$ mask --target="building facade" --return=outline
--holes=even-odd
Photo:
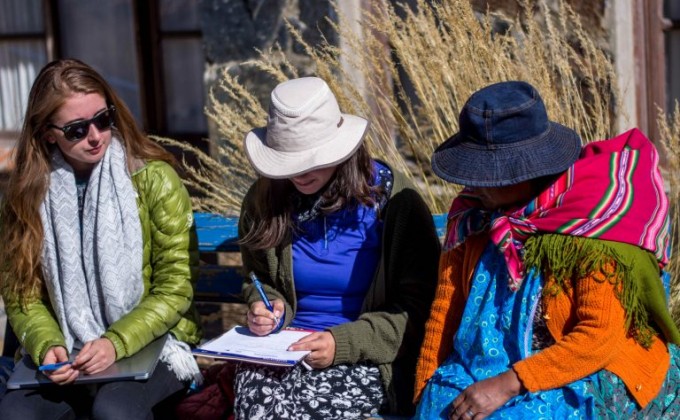
[[[221,68],[238,64],[255,57],[275,44],[279,44],[302,75],[313,72],[308,59],[290,37],[285,21],[296,27],[310,44],[319,43],[323,35],[334,44],[342,41],[334,38],[326,17],[337,21],[336,10],[328,0],[109,0],[105,2],[81,0],[0,0],[0,172],[8,169],[11,148],[20,129],[30,86],[40,68],[51,60],[64,57],[75,57],[87,62],[103,74],[127,103],[144,129],[148,133],[182,140],[209,151],[210,124],[205,115],[207,93]],[[672,110],[674,101],[680,98],[680,2],[672,0],[567,0],[569,4],[580,14],[593,39],[610,52],[615,61],[624,108],[618,123],[622,129],[636,125],[655,139],[657,107]],[[233,67],[241,80],[263,98],[274,83],[245,67]],[[342,0],[339,4],[341,14],[359,19],[362,9],[380,7],[384,0]],[[496,0],[471,0],[478,11],[493,10],[513,16],[520,8],[515,2]],[[559,0],[545,0],[552,6]]]

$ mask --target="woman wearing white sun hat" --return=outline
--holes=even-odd
[[[305,361],[312,370],[243,365],[237,369],[235,384],[235,418],[249,418],[254,412],[265,413],[263,418],[361,416],[382,411],[411,415],[414,408],[410,405],[415,363],[435,285],[439,245],[429,209],[404,176],[391,169],[388,164],[371,159],[363,142],[369,122],[357,116],[342,113],[332,92],[322,78],[306,77],[281,83],[273,90],[267,127],[253,129],[245,138],[246,154],[260,177],[251,188],[243,203],[240,220],[241,251],[245,270],[254,272],[262,281],[274,313],[267,310],[252,283],[245,284],[243,291],[248,306],[248,327],[254,333],[262,336],[289,326],[316,331],[292,346],[290,350],[311,350]]]

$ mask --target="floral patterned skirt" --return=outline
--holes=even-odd
[[[234,383],[234,390],[236,395],[234,413],[235,419],[246,419],[250,420],[263,419],[358,419],[376,416],[386,401],[379,371],[376,366],[368,364],[346,364],[308,371],[299,365],[292,368],[267,366],[244,363],[240,363],[236,368],[236,377]]]

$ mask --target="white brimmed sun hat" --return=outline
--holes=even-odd
[[[245,137],[245,150],[248,158],[256,171],[262,176],[275,179],[289,178],[316,169],[334,166],[348,159],[360,146],[368,127],[368,121],[361,117],[341,113],[336,98],[324,80],[316,77],[305,77],[286,81],[276,86],[272,92],[267,126],[251,130]]]

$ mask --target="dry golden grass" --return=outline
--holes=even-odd
[[[415,181],[434,212],[445,212],[458,187],[430,175],[430,155],[436,146],[458,130],[458,112],[469,95],[487,84],[507,80],[527,80],[540,90],[552,119],[577,130],[586,141],[610,136],[616,99],[610,88],[615,85],[615,76],[610,60],[590,39],[580,24],[578,16],[563,2],[557,13],[551,13],[543,1],[523,3],[523,14],[508,21],[509,29],[501,33],[493,31],[492,16],[476,14],[467,0],[442,1],[431,7],[421,0],[416,11],[404,9],[400,16],[393,7],[383,4],[364,14],[359,35],[350,31],[349,25],[332,24],[345,44],[342,49],[327,43],[317,46],[307,45],[296,30],[289,26],[290,33],[302,46],[316,68],[316,75],[326,80],[336,95],[343,111],[367,117],[372,123],[367,139],[373,154],[388,161]],[[242,139],[249,129],[266,124],[266,104],[262,104],[224,69],[215,92],[211,92],[207,113],[219,130],[219,140],[215,140],[217,153],[212,156],[198,153],[202,167],[189,169],[188,184],[204,197],[196,199],[196,209],[237,215],[242,197],[255,176],[242,150]],[[261,53],[260,59],[248,63],[280,82],[298,76],[297,71],[278,48]],[[165,138],[166,143],[188,148],[182,144]],[[535,4],[539,6],[537,16],[531,10]]]
[[[430,7],[422,0],[418,2],[416,11],[404,9],[402,13],[376,0],[373,10],[364,14],[359,35],[350,31],[349,26],[331,23],[344,42],[343,49],[326,43],[318,46],[307,45],[293,26],[287,28],[315,65],[316,75],[326,80],[336,95],[343,111],[367,117],[372,123],[367,139],[373,154],[386,160],[413,179],[435,213],[446,212],[459,187],[430,175],[430,156],[436,146],[458,130],[458,112],[470,94],[487,84],[507,80],[525,80],[537,87],[553,120],[575,129],[586,142],[611,137],[619,101],[612,87],[616,85],[616,76],[610,59],[591,39],[580,23],[579,16],[563,1],[556,13],[551,13],[543,0],[522,1],[522,15],[507,20],[508,30],[494,32],[494,15],[475,13],[468,0],[444,0]],[[207,112],[218,128],[220,139],[214,139],[216,153],[211,157],[168,138],[163,141],[199,154],[200,168],[188,167],[188,184],[203,196],[195,199],[195,209],[233,215],[238,213],[242,197],[255,176],[242,150],[242,138],[251,128],[266,125],[266,104],[261,104],[227,69],[222,72],[217,88],[211,94]],[[680,259],[676,250],[680,234],[680,215],[675,205],[680,199],[680,112],[677,107],[673,116],[659,115],[663,143],[668,150],[670,195],[674,220],[673,240],[674,258],[669,266],[673,281],[672,303],[674,319],[680,318]],[[278,47],[261,53],[259,59],[244,64],[255,67],[280,82],[300,75]]]
[[[667,167],[664,175],[668,186],[671,211],[672,229],[671,239],[672,243],[671,260],[667,268],[671,276],[671,312],[676,324],[680,325],[680,255],[678,251],[678,245],[680,241],[680,212],[678,208],[680,201],[680,105],[676,102],[674,111],[670,116],[660,111],[657,121],[660,133],[660,142],[665,149],[665,154],[667,162]]]

